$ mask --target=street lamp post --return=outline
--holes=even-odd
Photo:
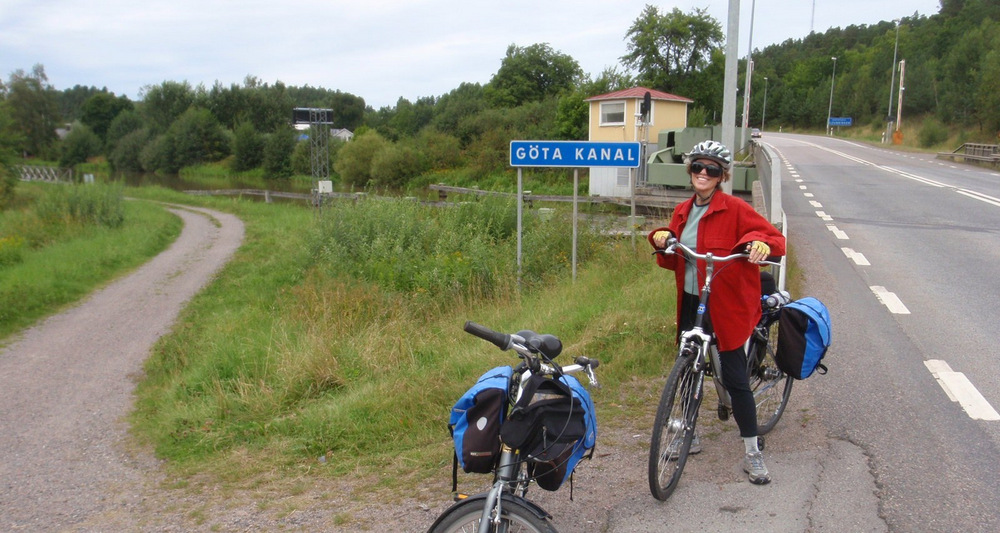
[[[900,19],[896,19],[896,35],[893,60],[892,65],[892,73],[890,85],[890,89],[888,102],[887,123],[886,133],[884,139],[884,143],[889,143],[892,133],[892,125],[893,121],[892,116],[892,107],[893,93],[895,82],[895,76],[897,60]]]
[[[763,102],[762,111],[761,132],[765,131],[764,130],[766,115],[767,87],[768,89],[768,77],[764,76],[765,84],[764,98]]]
[[[836,69],[836,65],[837,57],[832,57],[833,63],[833,71],[831,79],[831,85],[829,103],[828,110],[828,114],[827,127],[828,135],[832,135],[832,128],[830,125],[830,120],[832,116],[832,101],[834,88],[834,84]]]

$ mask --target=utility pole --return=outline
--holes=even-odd
[[[895,76],[897,60],[899,35],[900,19],[896,19],[896,35],[894,53],[892,65],[892,74],[891,78],[888,105],[886,134],[884,139],[884,143],[890,142],[890,138],[893,130],[892,109],[893,92],[895,84]]]
[[[727,38],[725,54],[725,68],[723,94],[722,142],[735,153],[735,134],[738,55],[739,13],[740,0],[729,0],[729,8],[727,30]],[[722,183],[724,192],[732,193],[732,180]]]

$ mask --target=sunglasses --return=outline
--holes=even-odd
[[[709,165],[699,162],[693,162],[690,166],[690,170],[692,174],[700,174],[703,170],[710,178],[718,178],[722,176],[724,170],[720,167],[715,165]]]

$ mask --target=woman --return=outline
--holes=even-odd
[[[745,201],[724,193],[720,185],[730,179],[731,156],[729,150],[720,143],[709,140],[696,144],[684,159],[694,192],[693,197],[676,207],[668,227],[655,229],[648,236],[649,242],[657,249],[664,248],[668,239],[674,235],[684,244],[700,253],[723,255],[745,251],[751,254],[748,261],[736,260],[723,269],[717,269],[712,286],[712,297],[706,329],[715,331],[723,374],[722,379],[732,399],[733,414],[743,439],[746,453],[743,466],[753,484],[769,484],[770,476],[758,447],[756,407],[747,372],[744,345],[761,316],[760,297],[760,270],[756,264],[770,256],[782,256],[785,252],[785,239],[780,232]],[[678,299],[677,332],[693,327],[701,287],[705,278],[705,264],[699,260],[697,266],[677,255],[657,254],[658,265],[675,271]],[[701,452],[696,436],[689,453]]]

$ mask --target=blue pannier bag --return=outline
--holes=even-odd
[[[828,368],[821,363],[831,343],[832,332],[829,312],[825,305],[816,298],[808,297],[788,303],[782,308],[779,320],[778,337],[775,359],[778,369],[796,379],[806,379],[817,370],[822,374],[826,374]]]
[[[457,482],[457,466],[461,466],[464,471],[470,473],[490,473],[494,468],[500,456],[500,429],[506,417],[508,391],[513,370],[510,366],[500,366],[489,371],[482,375],[473,386],[464,393],[452,408],[449,420],[449,429],[453,437],[455,454],[455,476]]]

